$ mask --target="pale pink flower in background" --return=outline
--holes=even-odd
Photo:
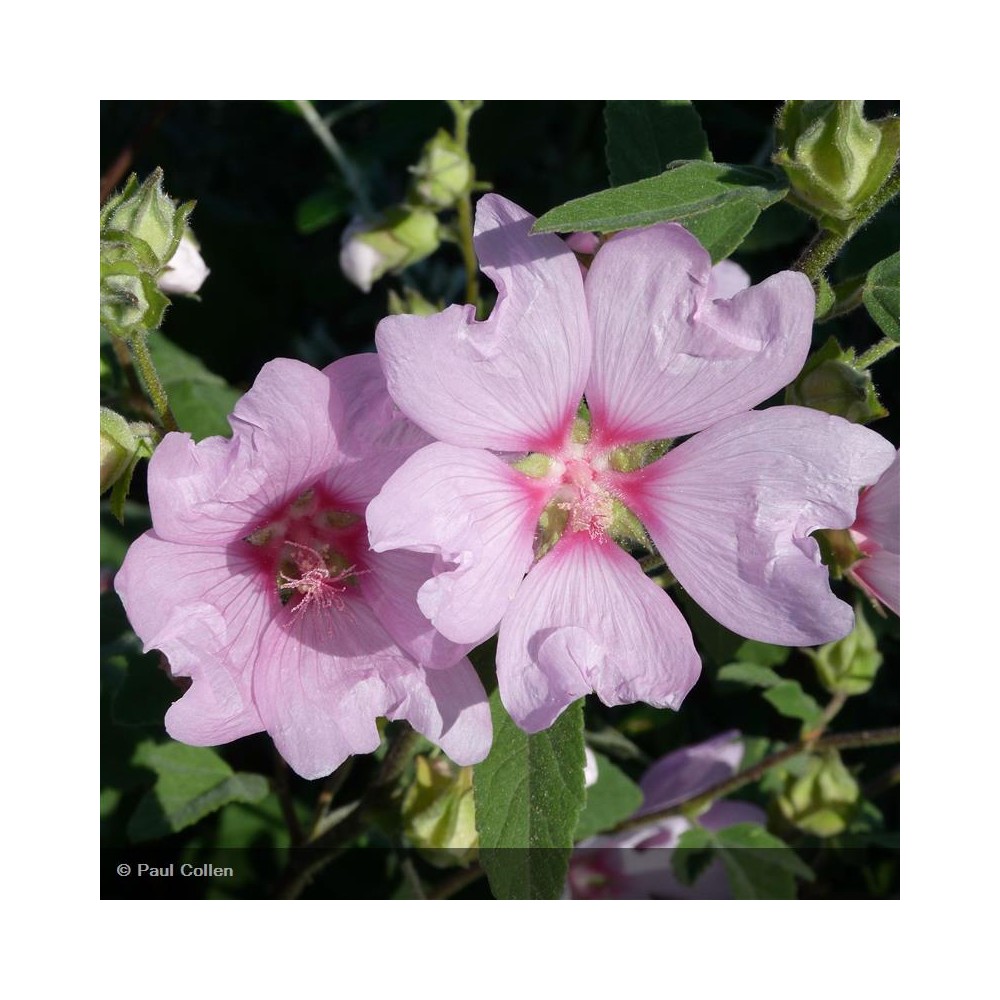
[[[268,363],[230,416],[233,438],[212,437],[195,444],[187,434],[171,433],[159,445],[149,465],[148,484],[153,527],[132,545],[114,584],[146,649],[158,648],[168,657],[172,675],[191,678],[191,687],[167,712],[166,728],[175,739],[195,745],[216,745],[266,729],[291,767],[306,779],[327,775],[350,754],[371,752],[380,744],[376,718],[405,719],[462,765],[483,760],[491,743],[491,721],[485,694],[462,646],[437,635],[415,605],[415,593],[432,572],[433,557],[412,552],[371,553],[362,512],[390,473],[428,438],[393,407],[374,354],[341,359],[321,372],[297,361],[281,359]]]
[[[698,677],[701,665],[688,626],[670,598],[613,539],[613,531],[625,508],[637,515],[683,588],[715,618],[741,635],[776,643],[812,645],[842,637],[853,628],[853,610],[833,595],[812,532],[821,527],[847,527],[854,522],[859,489],[876,481],[892,460],[893,448],[874,432],[820,412],[787,406],[750,411],[796,376],[809,350],[815,295],[803,274],[784,272],[729,297],[710,298],[711,259],[695,238],[675,223],[626,232],[599,247],[585,280],[573,252],[555,235],[529,235],[534,218],[504,198],[488,194],[477,205],[476,246],[483,269],[498,288],[497,304],[488,320],[477,323],[472,306],[454,306],[432,317],[398,316],[382,320],[376,338],[390,393],[405,414],[439,440],[415,453],[389,480],[366,511],[374,550],[412,549],[436,555],[435,575],[418,590],[419,607],[442,634],[458,643],[479,643],[498,629],[497,670],[502,703],[528,733],[546,728],[568,704],[592,690],[609,706],[640,701],[677,708]],[[631,445],[688,435],[701,432],[652,463],[629,472],[619,459]],[[544,552],[535,531],[542,515],[565,521],[561,537]],[[590,417],[589,434],[579,434],[578,406],[585,395]]]
[[[158,286],[165,294],[183,294],[192,295],[198,292],[210,272],[201,255],[199,249],[192,238],[186,234],[182,237],[175,253],[168,263],[167,268],[157,281]]]
[[[847,576],[869,594],[898,614],[900,609],[900,488],[899,455],[897,451],[895,461],[876,483],[863,491],[859,499],[857,517],[850,530],[855,543],[865,557],[850,567]]]
[[[574,850],[568,871],[567,896],[579,899],[732,898],[728,880],[721,862],[715,859],[689,887],[674,877],[671,867],[673,852],[682,834],[693,825],[685,816],[672,816],[619,834],[599,835],[581,842]],[[644,802],[634,817],[664,810],[696,797],[738,772],[744,751],[739,732],[730,731],[696,745],[678,750],[653,763],[640,781]],[[739,823],[766,823],[765,811],[751,803],[735,800],[719,800],[698,817],[698,824],[714,832]]]

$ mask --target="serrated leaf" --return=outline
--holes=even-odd
[[[729,664],[719,669],[718,680],[752,686],[770,688],[780,684],[785,680],[770,668],[753,663],[738,662]]]
[[[792,899],[796,897],[795,877],[811,881],[814,877],[812,871],[784,842],[770,834],[760,824],[742,823],[712,833],[712,842],[725,867],[734,899]]]
[[[779,684],[772,687],[765,692],[764,697],[782,715],[800,720],[807,724],[812,724],[820,718],[823,710],[813,698],[805,692],[797,681],[784,680]]]
[[[559,898],[563,891],[577,823],[584,803],[584,755],[582,699],[572,705],[547,729],[530,736],[518,728],[503,708],[497,690],[490,698],[494,737],[490,755],[474,769],[473,784],[478,832],[480,837],[480,861],[496,898],[507,899]]]
[[[900,307],[900,252],[896,253],[870,268],[861,298],[869,313],[885,335],[898,343],[900,339],[899,323]]]
[[[734,251],[752,227],[762,210],[783,198],[787,190],[786,181],[771,170],[687,160],[677,164],[658,176],[607,190],[569,202],[546,213],[535,223],[534,232],[573,231],[613,232],[663,221],[677,221],[699,239],[716,263]]]
[[[643,795],[639,786],[602,754],[594,752],[598,775],[596,783],[586,790],[586,800],[577,824],[574,839],[578,842],[606,830],[630,816],[642,805]]]
[[[140,801],[128,825],[129,838],[135,842],[159,838],[186,828],[225,805],[234,802],[256,803],[267,796],[269,789],[267,780],[260,775],[234,771],[214,750],[174,742],[158,744],[148,742],[140,745],[134,759],[135,763],[153,770],[157,776],[156,784]]]
[[[713,859],[713,846],[711,833],[702,827],[692,827],[682,833],[671,857],[672,872],[683,885],[691,886],[710,864]]]
[[[678,160],[713,160],[699,115],[690,101],[608,101],[605,106],[606,154],[611,186],[619,186],[659,174],[672,162]]]

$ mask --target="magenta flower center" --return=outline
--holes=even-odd
[[[280,508],[243,540],[254,549],[261,569],[274,584],[278,599],[296,615],[313,608],[322,611],[344,611],[344,596],[358,586],[358,577],[365,572],[361,558],[367,549],[363,517],[352,511],[318,484]]]

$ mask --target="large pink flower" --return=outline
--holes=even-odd
[[[556,235],[531,236],[532,216],[492,194],[479,200],[475,242],[484,271],[498,287],[498,301],[489,319],[477,323],[473,308],[455,306],[430,317],[396,316],[381,321],[376,338],[391,395],[405,414],[439,440],[417,452],[392,476],[367,510],[371,543],[378,552],[404,547],[438,555],[436,575],[419,589],[419,606],[441,633],[456,642],[479,643],[500,627],[496,662],[501,696],[512,717],[529,733],[547,727],[570,702],[592,690],[608,705],[640,701],[676,708],[696,680],[701,667],[688,627],[670,598],[617,543],[637,515],[678,581],[713,617],[740,634],[775,643],[812,645],[849,633],[854,612],[833,595],[811,531],[853,523],[859,489],[879,479],[894,451],[879,435],[834,416],[793,406],[750,411],[797,375],[809,349],[815,297],[805,276],[787,271],[728,297],[705,249],[680,225],[664,224],[621,234],[600,247],[584,280],[574,255]],[[641,446],[698,432],[668,453]]]
[[[857,517],[850,532],[864,558],[851,567],[848,574],[861,588],[898,614],[900,609],[900,485],[899,456],[897,451],[896,460],[876,483],[862,492],[858,502]]]
[[[134,628],[147,647],[164,651],[174,675],[191,678],[192,685],[167,713],[166,728],[173,738],[195,745],[215,745],[266,729],[293,770],[308,779],[328,774],[350,754],[370,752],[380,744],[375,718],[405,719],[462,765],[480,761],[490,749],[491,723],[483,689],[461,646],[440,637],[416,607],[415,593],[431,574],[433,558],[413,552],[371,553],[362,513],[388,475],[429,438],[399,414],[387,395],[376,357],[364,355],[342,359],[321,372],[299,362],[281,359],[267,364],[231,416],[233,439],[209,438],[196,445],[186,434],[169,434],[153,454],[148,477],[153,529],[134,542],[114,583]]]

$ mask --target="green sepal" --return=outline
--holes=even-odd
[[[836,750],[828,750],[820,754],[806,756],[794,773],[786,769],[783,788],[775,802],[782,817],[789,823],[801,830],[819,837],[829,837],[843,832],[857,811],[860,798],[860,789],[855,779],[846,768]]]
[[[474,180],[474,170],[466,150],[445,129],[441,129],[425,144],[420,160],[411,170],[414,176],[411,188],[412,196],[416,202],[438,211],[454,207],[460,199],[468,193]]]
[[[833,694],[855,695],[864,694],[872,687],[883,658],[878,649],[876,636],[865,618],[862,601],[855,604],[855,627],[849,634],[841,639],[816,648],[802,650],[814,662],[818,678],[825,688]]]
[[[808,358],[801,372],[785,391],[785,404],[804,406],[842,417],[852,422],[865,424],[889,415],[878,398],[870,373],[864,369],[859,370],[854,365],[856,358],[853,348],[843,349],[834,337],[830,337],[822,347]]]

